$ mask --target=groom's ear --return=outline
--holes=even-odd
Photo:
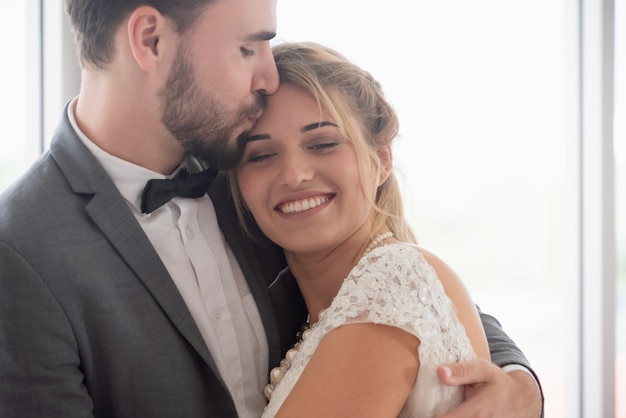
[[[140,68],[145,71],[150,71],[157,67],[160,61],[163,61],[166,48],[175,48],[175,32],[170,24],[158,10],[153,7],[147,6],[141,6],[134,10],[128,19],[126,27],[126,37],[130,50],[135,61]]]

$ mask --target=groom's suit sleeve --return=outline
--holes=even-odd
[[[530,365],[528,360],[521,350],[509,336],[504,331],[499,321],[492,316],[483,312],[477,307],[487,338],[492,362],[501,368],[510,365],[520,365],[527,369],[529,373],[533,376],[541,394],[543,404],[544,397],[542,389],[537,375]]]

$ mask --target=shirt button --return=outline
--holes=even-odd
[[[213,311],[214,313],[215,318],[219,320],[222,316],[222,310],[216,307]]]
[[[185,229],[186,236],[190,239],[192,239],[194,235],[193,230],[190,226],[186,226],[188,227]]]

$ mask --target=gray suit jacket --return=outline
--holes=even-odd
[[[0,417],[11,417],[236,417],[234,404],[218,373],[210,354],[176,286],[109,176],[76,136],[65,113],[48,152],[15,184],[0,197]],[[223,232],[237,257],[258,306],[268,339],[271,365],[277,363],[306,316],[297,288],[287,283],[268,290],[268,284],[284,265],[283,253],[274,246],[255,245],[240,231],[223,178],[217,178],[210,191]],[[291,315],[274,315],[289,310]]]
[[[23,417],[236,417],[235,407],[183,299],[158,256],[109,176],[76,136],[65,114],[54,135],[50,150],[17,182],[0,197],[0,416],[4,418]],[[269,243],[253,243],[239,228],[225,178],[218,175],[209,192],[216,209],[220,226],[239,262],[259,309],[268,340],[270,366],[276,365],[291,344],[299,326],[306,319],[306,310],[294,281],[270,283],[285,263],[281,250]],[[483,316],[489,339],[495,343],[494,358],[498,364],[516,363],[527,364],[524,357],[492,317]]]

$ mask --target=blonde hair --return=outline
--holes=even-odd
[[[318,44],[309,42],[283,43],[273,47],[273,52],[280,78],[281,85],[285,83],[298,87],[311,94],[317,101],[321,109],[325,109],[336,122],[345,138],[353,144],[357,153],[361,178],[379,177],[384,167],[392,164],[389,153],[383,152],[397,136],[399,127],[397,115],[385,98],[380,84],[368,73],[334,50]],[[382,230],[389,230],[401,241],[416,243],[415,235],[404,217],[403,202],[398,182],[392,170],[389,176],[378,188],[372,203],[375,210],[372,227],[372,237]],[[233,174],[235,170],[231,170],[231,182],[238,212],[243,223],[252,218],[243,207],[243,203]],[[364,190],[365,196],[370,195]]]

